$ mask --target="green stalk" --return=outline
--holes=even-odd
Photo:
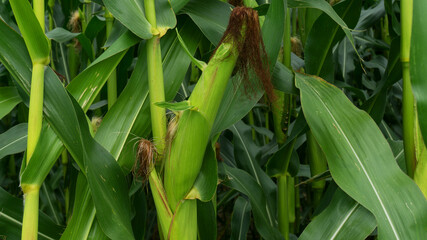
[[[34,12],[38,21],[40,25],[42,30],[44,31],[45,29],[45,18],[44,14],[45,10],[44,0],[33,0],[33,6]]]
[[[42,126],[43,108],[44,69],[49,63],[50,46],[44,35],[45,24],[44,15],[44,0],[33,0],[33,9],[34,15],[28,16],[32,14],[30,4],[26,1],[20,1],[11,1],[11,5],[18,25],[20,29],[32,61],[32,72],[30,96],[28,125],[27,148],[25,164],[23,166],[28,165],[39,139]],[[37,239],[38,225],[39,185],[29,184],[21,184],[24,195],[24,213],[22,225],[22,239]],[[29,23],[27,17],[36,19],[41,27],[39,30],[37,24]]]
[[[146,42],[147,56],[148,76],[150,99],[151,121],[154,142],[159,153],[163,153],[165,144],[164,142],[166,135],[166,113],[164,108],[156,106],[155,103],[165,101],[164,85],[161,52],[159,34],[155,35]],[[147,20],[151,24],[153,33],[158,32],[157,29],[155,8],[155,4],[154,0],[144,0],[145,11]]]
[[[277,141],[279,146],[285,143],[287,138],[287,132],[290,120],[291,104],[291,96],[280,91],[274,91],[277,97],[276,101],[272,103],[272,107],[274,124],[274,129]],[[278,177],[278,225],[280,231],[285,238],[287,240],[289,239],[289,217],[291,209],[288,208],[288,201],[291,196],[289,196],[289,192],[287,180],[287,170]],[[290,12],[287,8],[285,19],[285,29],[283,39],[283,63],[290,69],[291,63],[290,22]],[[284,158],[290,158],[293,148],[292,146],[287,153],[286,151]]]
[[[292,36],[296,36],[297,34],[297,8],[294,8],[292,11]]]
[[[108,109],[110,109],[117,99],[117,82],[116,69],[114,69],[114,70],[111,74],[107,82],[108,102]],[[114,19],[111,13],[106,9],[105,9],[106,29],[106,34],[107,40],[109,36],[110,36],[113,24]]]
[[[305,46],[305,42],[307,35],[306,37],[305,24],[307,8],[301,8],[299,9],[298,10],[298,26],[299,34],[301,37],[301,41],[303,46]]]
[[[27,150],[27,155],[26,162],[28,166],[28,164],[35,149],[37,142],[39,138],[42,126],[43,106],[43,99],[44,77],[44,69],[45,65],[42,63],[33,63],[33,67],[31,85],[30,97],[29,112],[28,127]]]
[[[173,214],[169,208],[167,198],[161,181],[159,177],[153,164],[149,177],[149,182],[154,202],[156,207],[158,222],[160,226],[159,231],[164,240],[166,239],[168,234],[170,225],[172,220]]]
[[[287,181],[288,199],[288,210],[289,216],[288,214],[289,219],[289,223],[292,227],[294,225],[295,221],[295,179],[289,175],[287,177]],[[294,228],[290,228],[290,232],[292,233],[294,232]]]
[[[290,239],[289,238],[289,223],[288,202],[288,195],[287,182],[287,178],[286,174],[278,177],[278,215],[279,229],[282,234],[286,240]]]
[[[91,18],[92,12],[90,8],[91,8],[91,1],[89,0],[84,0],[83,11],[82,28],[83,33],[86,29],[89,22]]]
[[[314,176],[322,173],[327,170],[326,159],[324,154],[322,150],[314,137],[310,130],[307,134],[307,138],[308,158],[310,167],[311,175]],[[318,206],[323,193],[324,187],[325,189],[326,180],[319,180],[312,183],[312,188],[314,192],[314,206]]]
[[[68,61],[69,75],[67,78],[68,81],[70,81],[76,77],[78,73],[79,65],[79,59],[78,50],[74,45],[74,43],[71,43],[67,45],[68,51]],[[65,63],[65,58],[63,58],[63,63],[66,75],[67,76],[68,75],[67,66],[66,61]],[[63,50],[62,44],[60,44],[61,55],[64,51]]]
[[[148,21],[152,27],[153,37],[146,42],[148,74],[148,78],[150,98],[151,121],[153,138],[157,151],[160,155],[157,160],[160,160],[164,157],[161,155],[164,151],[166,132],[166,113],[165,109],[155,105],[156,102],[165,102],[164,84],[162,64],[160,42],[160,37],[157,28],[155,8],[155,0],[144,0],[145,14]],[[149,182],[155,204],[158,217],[159,229],[162,239],[168,239],[168,236],[173,215],[170,209],[163,185],[156,171],[154,164],[152,164],[149,178]]]
[[[299,232],[299,228],[300,224],[299,219],[300,221],[300,211],[296,211],[295,214],[294,232]],[[299,209],[301,208],[300,197],[298,189],[298,187],[295,192],[294,203],[295,201],[295,209]],[[298,184],[299,180],[297,177],[296,179],[294,179],[296,184]],[[295,188],[294,189],[295,191]]]
[[[413,179],[416,165],[415,141],[415,108],[414,97],[412,92],[410,74],[410,50],[411,38],[412,20],[413,0],[402,0],[401,3],[401,60],[402,66],[403,88],[403,134],[405,157],[408,175]]]
[[[36,185],[23,185],[22,187],[24,194],[25,204],[23,220],[22,235],[21,239],[26,240],[33,240],[37,239],[38,229],[38,218],[39,196],[39,190],[40,186]]]

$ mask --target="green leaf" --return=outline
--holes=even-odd
[[[254,177],[256,182],[261,186],[262,190],[259,194],[263,193],[265,196],[267,206],[266,204],[265,208],[268,216],[268,219],[272,225],[272,226],[276,226],[276,209],[277,205],[276,200],[276,196],[277,186],[268,175],[264,172],[259,164],[260,151],[260,147],[256,145],[252,139],[252,135],[251,128],[243,123],[244,122],[240,121],[230,127],[229,130],[233,132],[234,150],[235,159],[238,167],[244,170],[252,176]]]
[[[104,0],[103,2],[108,10],[110,11],[113,16],[131,31],[138,36],[143,39],[148,39],[152,37],[152,33],[151,26],[145,17],[144,10],[143,1],[128,0],[122,1],[108,0]]]
[[[225,180],[226,180],[225,184],[233,188],[246,195],[249,199],[252,207],[252,211],[254,216],[254,220],[256,228],[263,238],[268,239],[284,239],[278,230],[278,229],[274,227],[274,223],[270,222],[268,214],[266,211],[266,200],[264,194],[258,194],[263,191],[260,186],[253,177],[246,172],[242,170],[236,168],[230,167],[225,164],[220,164],[220,172],[226,177]]]
[[[173,10],[177,13],[190,1],[188,0],[170,0]]]
[[[177,111],[182,111],[195,108],[193,107],[195,106],[191,106],[189,101],[183,101],[179,102],[175,102],[173,103],[167,102],[159,102],[155,103],[156,106],[168,109],[176,112]]]
[[[48,124],[44,123],[42,127],[41,135],[37,144],[34,152],[27,166],[22,170],[21,177],[21,184],[35,184],[41,186],[43,182],[61,153],[63,149],[62,146],[64,145],[58,139],[52,129]]]
[[[186,199],[198,199],[204,202],[210,201],[214,196],[216,192],[217,188],[218,181],[217,166],[217,161],[215,152],[212,145],[208,144],[204,156],[203,162],[199,173],[194,183],[193,187],[190,191],[186,197]]]
[[[216,118],[212,131],[212,136],[227,128],[238,121],[243,118],[258,101],[261,97],[263,93],[262,89],[257,89],[248,94],[244,87],[243,80],[237,77],[233,77],[229,82]],[[204,34],[214,45],[218,44],[227,26],[229,17],[231,12],[231,5],[218,1],[209,0],[207,1],[196,1],[192,0],[181,11],[185,13],[194,21]],[[281,39],[277,37],[280,33],[284,31],[284,0],[274,0],[271,4],[262,29],[263,39],[270,64],[270,69],[273,70],[271,63],[275,63],[280,49]],[[277,73],[273,75],[276,88],[289,92],[295,93],[295,88],[293,87],[292,74],[290,71],[278,65]],[[257,81],[257,79],[251,79],[251,81]]]
[[[11,195],[2,188],[0,186],[0,204],[1,208],[0,213],[0,237],[5,237],[9,240],[9,239],[13,239],[17,240],[21,239],[22,224],[23,214],[23,201]],[[38,237],[39,239],[48,240],[58,239],[61,235],[63,228],[60,226],[53,223],[51,219],[45,214],[39,210],[39,220]]]
[[[427,217],[423,213],[427,211],[426,200],[414,182],[400,170],[395,161],[393,155],[387,142],[373,120],[364,112],[356,108],[341,91],[321,79],[300,74],[296,74],[296,84],[301,92],[301,100],[304,114],[314,135],[326,156],[332,176],[336,182],[344,191],[374,214],[377,220],[379,237],[387,239],[421,239],[427,237],[424,227],[427,223]]]
[[[233,209],[231,227],[231,235],[230,239],[237,240],[242,240],[247,239],[247,233],[249,229],[250,223],[250,219],[251,206],[249,201],[242,197],[238,197],[236,201]]]
[[[308,130],[307,124],[303,114],[300,114],[294,123],[291,133],[284,144],[274,153],[268,161],[266,167],[266,172],[269,176],[274,177],[278,177],[278,176],[286,174],[286,172],[299,172],[297,171],[292,171],[287,167],[294,166],[300,162],[294,160],[297,160],[296,156],[293,151],[295,143],[297,137],[304,133]],[[284,161],[283,156],[286,156],[287,154],[291,154],[290,158],[287,160],[291,161],[289,162]],[[290,164],[293,160],[294,164]]]
[[[288,7],[291,8],[315,8],[320,10],[327,14],[333,20],[341,27],[347,37],[350,41],[351,44],[356,51],[357,52],[354,41],[353,37],[347,25],[334,10],[329,3],[325,1],[311,0],[288,0]],[[360,14],[360,10],[356,11],[350,11],[357,14]],[[344,4],[346,2],[344,2],[340,4]],[[353,2],[354,2],[354,0],[350,0]],[[359,2],[361,1],[357,1],[355,2]],[[356,21],[358,18],[357,16]]]
[[[94,52],[91,41],[85,34],[81,33],[75,33],[69,32],[69,31],[59,27],[45,34],[50,39],[52,39],[59,43],[64,43],[69,41],[74,38],[78,38],[79,42],[89,59],[92,61],[94,60]],[[91,18],[93,19],[97,19],[96,16],[95,18]]]
[[[176,37],[175,31],[171,31],[161,38],[164,77],[165,83],[165,98],[167,102],[173,100],[182,84],[189,65],[191,60],[180,45],[179,41]],[[123,148],[122,153],[119,158],[119,162],[121,166],[125,165],[121,162],[127,162],[129,171],[133,165],[135,157],[135,152],[134,148],[135,140],[135,136],[143,136],[144,138],[148,138],[151,130],[150,125],[151,123],[149,109],[149,101],[144,102],[141,110],[137,116],[129,136],[126,141],[121,143]],[[190,21],[186,21],[180,30],[180,34],[185,42],[190,52],[194,54],[201,37],[201,32],[194,32],[195,25]],[[133,94],[125,95],[122,93],[118,100],[123,96],[122,104],[126,105],[129,100],[128,96],[140,96],[140,98],[148,98],[148,87],[147,83],[142,83],[143,89],[134,92]],[[145,69],[142,76],[147,82],[146,71]],[[112,114],[111,118],[116,120],[117,116]],[[118,131],[111,131],[111,134],[117,134]],[[142,63],[141,64],[146,70],[146,65]],[[146,60],[145,54],[141,57]],[[122,116],[126,119],[126,115],[119,115]],[[118,104],[117,101],[114,106]],[[106,120],[104,119],[104,125]]]
[[[112,225],[104,228],[108,230],[107,234],[111,235],[118,234],[122,235],[127,233],[132,238],[129,215],[129,200],[126,191],[127,187],[120,169],[111,156],[91,139],[86,120],[82,112],[78,121],[75,111],[79,111],[80,107],[74,108],[76,105],[72,101],[53,72],[48,70],[45,83],[45,115],[61,139],[72,153],[74,158],[84,170],[83,164],[91,166],[87,168],[92,187],[97,186],[97,190],[108,195],[101,194],[97,191],[97,198],[94,199],[96,207],[103,209],[97,212],[98,214],[108,216],[103,218],[102,224]],[[23,88],[22,93],[29,94],[29,81],[31,74],[30,65],[27,55],[21,38],[1,21],[0,26],[0,30],[8,33],[7,37],[14,40],[13,44],[17,48],[8,49],[8,42],[0,42],[0,48],[4,49],[0,55],[5,65],[15,78],[19,86]],[[123,51],[134,44],[139,40],[135,37],[125,35],[122,40],[115,41],[115,48],[111,47],[112,51],[107,51],[96,60],[93,64],[95,67],[85,71],[88,76],[100,76],[97,83],[103,85],[110,74],[104,74],[103,66],[109,64],[114,68],[120,60],[121,57],[110,60],[117,55],[117,51]],[[88,89],[75,86],[73,91],[79,98],[83,106],[89,107],[93,93],[84,94]],[[94,170],[100,170],[107,167],[105,174],[110,174],[111,178],[104,176],[105,179],[109,180],[113,184],[100,184],[103,180]],[[119,218],[114,218],[122,223],[117,223],[108,219],[114,214],[109,214],[115,209],[122,209],[115,214],[120,214]],[[23,58],[15,58],[11,51],[19,51],[24,49]],[[86,162],[86,159],[94,159],[99,161],[108,160],[110,165],[103,163]],[[81,132],[71,128],[68,126],[75,126],[79,128],[88,129]],[[87,150],[82,146],[89,146],[93,151]],[[105,201],[102,196],[106,196],[113,194],[113,195],[105,198],[109,201]],[[88,85],[96,89],[100,85]],[[107,185],[111,185],[118,192],[116,192]],[[97,153],[103,154],[105,158],[98,156]],[[16,69],[21,69],[23,72],[17,72]],[[28,99],[28,94],[23,97]],[[82,132],[85,136],[79,136]],[[122,179],[117,181],[117,177]],[[65,115],[62,111],[66,111]]]
[[[426,44],[427,38],[427,30],[425,27],[425,14],[427,10],[427,2],[423,1],[414,1],[413,6],[413,17],[412,30],[410,54],[410,69],[413,93],[415,98],[418,112],[419,123],[425,144],[427,141],[427,96],[426,91],[427,87],[427,83],[425,80],[427,73],[427,54],[426,56],[427,48]]]
[[[127,184],[121,169],[112,156],[97,142],[91,136],[85,115],[80,106],[72,97],[70,98],[56,76],[52,71],[47,71],[46,76],[47,80],[45,86],[46,91],[57,93],[54,95],[46,95],[45,100],[45,113],[54,130],[77,162],[84,163],[80,166],[86,173],[87,179],[92,193],[92,197],[97,211],[97,218],[106,235],[112,238],[126,237],[133,240],[133,236],[130,221],[130,202],[128,194]],[[68,114],[62,112],[65,108]],[[75,126],[71,129],[69,126]]]
[[[362,108],[368,112],[374,120],[378,123],[382,120],[385,110],[387,91],[390,87],[402,78],[402,66],[400,60],[400,38],[395,38],[391,43],[389,56],[386,69],[384,74],[382,78],[377,87],[372,95],[364,104]]]
[[[94,39],[103,28],[105,27],[106,23],[105,18],[98,15],[93,16],[95,17],[90,18],[90,19],[89,23],[88,23],[83,35],[90,41],[88,42],[92,42]],[[120,33],[119,37],[121,35]]]
[[[44,29],[42,29],[30,5],[29,1],[23,0],[14,0],[10,2],[16,20],[19,28],[21,32],[25,42],[33,63],[36,62],[41,61],[47,64],[50,50],[49,42],[44,33]]]
[[[28,124],[26,123],[21,123],[9,129],[5,132],[1,134],[0,135],[0,159],[8,155],[19,153],[25,151],[27,144],[27,138]]]
[[[91,228],[92,222],[95,217],[95,210],[94,206],[88,185],[87,181],[83,174],[80,172],[77,178],[75,197],[73,208],[73,214],[67,225],[67,227],[61,237],[61,239],[87,239]]]
[[[278,60],[272,73],[271,80],[274,87],[276,89],[288,94],[298,94],[298,89],[295,87],[293,79],[294,79],[293,72],[281,63]]]
[[[272,0],[268,11],[265,17],[265,20],[262,26],[262,36],[265,48],[268,58],[270,68],[270,72],[272,72],[275,66],[273,65],[277,60],[281,46],[282,42],[282,37],[276,37],[279,36],[283,36],[284,30],[284,26],[287,2],[287,0]]]
[[[331,201],[326,209],[320,214],[314,218],[304,230],[299,239],[301,240],[346,239],[362,240],[367,238],[372,233],[376,226],[375,217],[365,208],[359,204],[341,190],[337,189]]]
[[[204,69],[207,65],[206,63],[202,61],[195,58],[189,51],[187,47],[179,34],[178,29],[176,29],[178,39],[180,42],[181,46],[186,52],[191,59],[194,65],[195,64],[202,72]]]
[[[0,119],[1,119],[6,115],[18,104],[22,101],[15,87],[0,87]]]
[[[67,42],[80,35],[82,33],[73,33],[69,31],[64,29],[64,28],[59,27],[54,29],[53,30],[46,33],[46,36],[50,39],[57,41],[55,42],[63,43]]]
[[[365,30],[367,29],[376,23],[380,18],[384,16],[385,12],[385,4],[383,0],[381,0],[366,9],[362,9],[360,16],[360,17],[356,26],[355,29],[361,30]]]
[[[175,14],[173,10],[169,1],[170,0],[156,0],[155,2],[156,18],[157,28],[160,32],[161,36],[165,34],[169,28],[170,29],[171,29],[175,27],[177,22],[176,19]]]
[[[139,55],[134,71],[125,88],[112,108],[108,111],[95,135],[95,139],[112,154],[122,168],[125,173],[129,172],[133,165],[135,160],[135,143],[138,138],[134,136],[147,136],[151,130],[150,126],[148,92],[145,47],[141,45],[142,50]],[[179,45],[175,32],[170,32],[161,39],[165,81],[165,85],[168,86],[166,96],[169,100],[173,98],[185,75],[190,60],[184,51]],[[196,34],[191,30],[195,27],[189,20],[179,32],[187,43],[190,51],[195,52],[201,34]],[[73,215],[72,219],[77,219],[69,223],[70,229],[67,226],[66,233],[73,234],[74,228],[83,227],[86,222],[92,223],[93,219],[88,219],[92,215],[87,215],[87,211],[91,212],[93,210],[85,210]],[[83,204],[88,209],[93,209],[93,204],[91,198],[86,198]],[[80,239],[80,237],[73,237],[73,239]],[[130,96],[140,96],[138,97],[128,97]],[[180,60],[178,63],[176,59]],[[87,206],[89,203],[91,207]]]
[[[327,14],[322,14],[313,25],[309,33],[304,53],[305,58],[306,70],[307,73],[323,77],[327,77],[326,80],[333,81],[333,74],[334,72],[332,56],[332,49],[338,41],[342,39],[343,35],[341,31],[339,31],[340,27],[339,23],[335,23]],[[330,10],[339,18],[342,23],[347,22],[350,27],[355,26],[360,15],[361,1],[355,0],[348,0],[335,5],[333,10],[330,5],[323,1],[314,1],[321,5],[326,4]]]
[[[5,23],[4,21],[0,19],[0,32],[2,36],[0,39],[0,60],[9,72],[13,78],[18,79],[24,79],[29,82],[27,86],[29,91],[29,84],[31,77],[31,73],[32,65],[31,60],[22,37]],[[21,99],[25,102],[29,102],[29,97]]]
[[[215,207],[216,201],[212,200],[213,201],[205,202],[197,201],[197,219],[198,225],[199,239],[208,240],[213,240],[217,239],[217,226],[216,205]]]
[[[374,216],[365,208],[351,198],[340,189],[337,189],[331,201],[326,209],[320,214],[313,219],[301,235],[299,239],[365,239],[373,231],[376,226],[376,221]],[[406,164],[404,158],[402,141],[396,141],[388,140],[394,156],[400,167],[405,167],[405,173],[406,171]],[[329,219],[335,219],[335,221],[329,221]]]
[[[86,112],[94,100],[94,99],[118,64],[128,49],[140,41],[141,40],[130,32],[126,32],[111,46],[88,67],[75,78],[71,82],[67,87],[67,89],[79,103]],[[91,81],[87,81],[87,79],[91,79]]]
[[[209,40],[212,43],[216,46],[219,42],[222,36],[226,29],[231,11],[231,5],[221,1],[209,0],[201,1],[195,0],[191,0],[181,11],[189,16],[197,25],[203,33]]]

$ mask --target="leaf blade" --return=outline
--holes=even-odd
[[[356,109],[340,90],[318,78],[297,74],[296,79],[297,86],[301,91],[302,105],[307,121],[327,158],[333,178],[344,191],[374,214],[378,222],[379,236],[390,239],[404,239],[407,235],[414,239],[426,235],[422,226],[427,223],[427,218],[417,213],[426,212],[427,206],[426,201],[418,188],[399,168],[394,160],[390,147],[373,121],[366,113]],[[363,143],[359,139],[364,139]]]

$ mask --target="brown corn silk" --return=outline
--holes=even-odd
[[[241,7],[239,6],[242,5],[241,1],[230,1],[230,4],[237,6],[233,10],[230,16],[229,23],[225,32],[218,46],[219,46],[224,42],[229,42],[232,40],[237,45],[237,49],[239,56],[236,64],[235,71],[243,81],[246,95],[250,96],[262,88],[272,102],[275,98],[269,70],[268,56],[267,56],[262,38],[257,10],[256,11],[251,8]],[[252,75],[255,73],[256,77]]]
[[[142,177],[144,183],[147,180],[156,159],[158,155],[157,151],[153,142],[150,141],[143,138],[139,140],[137,148],[137,157],[133,169],[132,169],[134,176],[141,177]]]

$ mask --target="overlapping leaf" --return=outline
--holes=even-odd
[[[337,183],[344,191],[374,214],[377,220],[379,237],[387,239],[421,239],[426,237],[426,232],[423,226],[427,225],[427,218],[423,213],[427,211],[426,200],[414,182],[401,171],[394,160],[393,155],[388,144],[384,138],[373,120],[364,112],[356,108],[345,96],[340,90],[320,79],[308,76],[296,74],[296,83],[301,92],[302,107],[308,123],[315,137],[326,155],[332,176]]]
[[[15,87],[1,87],[0,90],[0,119],[1,119],[11,111],[17,104],[21,102],[21,99]]]
[[[413,91],[417,104],[419,122],[423,138],[425,143],[427,142],[427,123],[426,119],[427,109],[427,96],[426,92],[427,86],[427,82],[425,79],[427,75],[427,54],[426,56],[427,48],[426,44],[427,38],[427,31],[425,23],[425,14],[427,10],[427,2],[423,1],[414,1],[413,10],[413,21],[410,54],[410,68]]]

